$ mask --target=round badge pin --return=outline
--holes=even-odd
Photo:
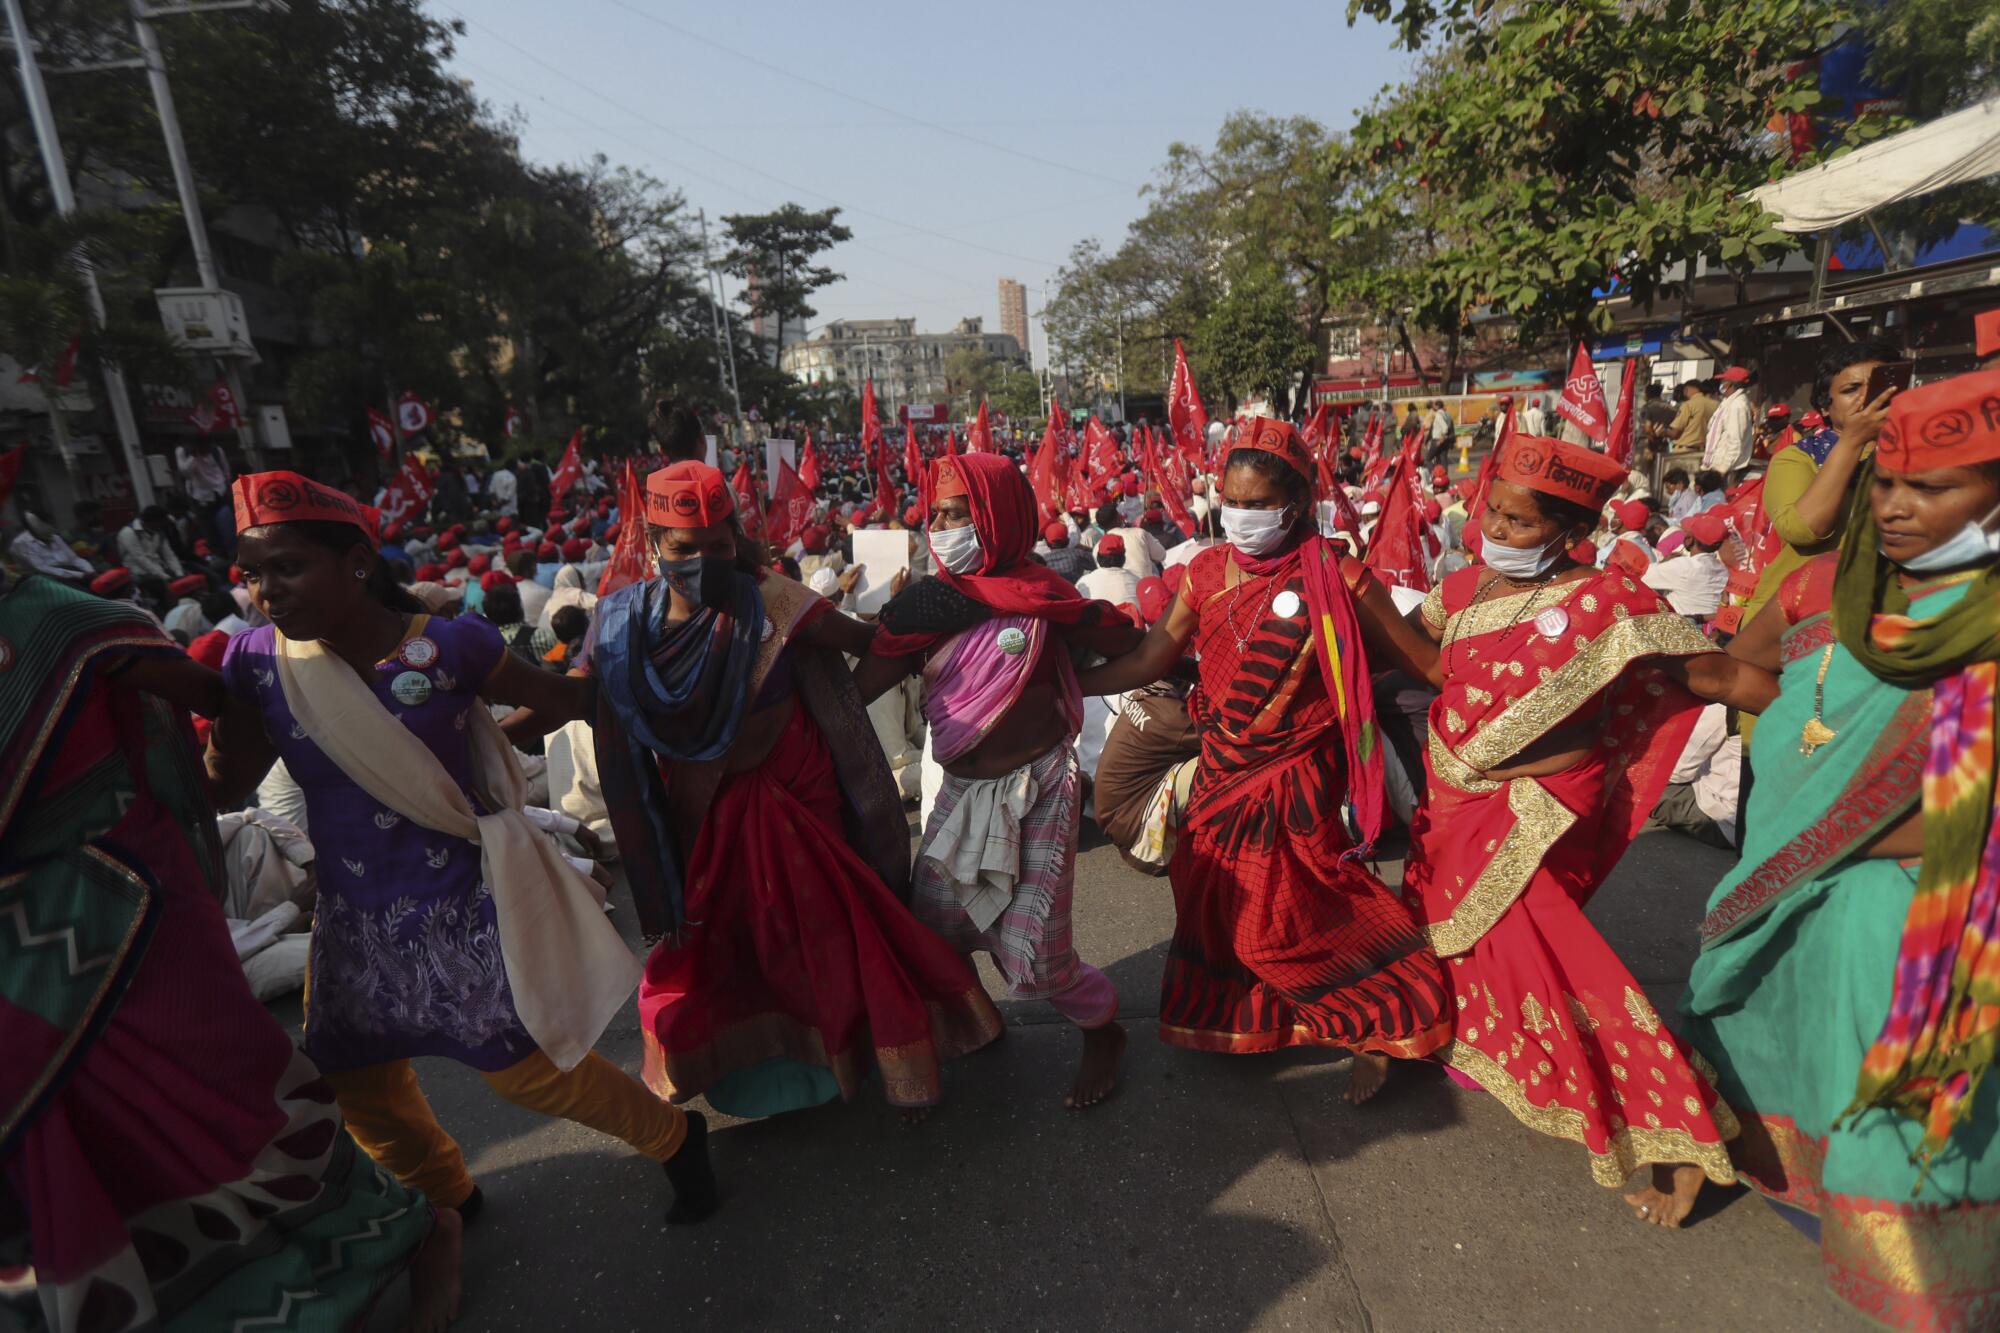
[[[1026,635],[1020,628],[1010,627],[1000,631],[997,637],[997,645],[1004,652],[1010,655],[1019,655],[1026,650],[1028,641]]]
[[[1301,608],[1301,599],[1295,591],[1288,589],[1279,593],[1272,601],[1271,608],[1274,615],[1288,619],[1296,615]]]
[[[433,690],[432,682],[420,672],[412,670],[399,673],[391,683],[390,692],[402,704],[413,707],[421,704],[429,698]]]
[[[419,670],[430,666],[438,660],[439,650],[436,642],[424,636],[417,636],[407,641],[402,647],[398,655],[400,660],[407,666]]]
[[[1544,637],[1553,639],[1563,634],[1569,623],[1567,611],[1560,607],[1548,607],[1537,613],[1533,622],[1537,632]]]

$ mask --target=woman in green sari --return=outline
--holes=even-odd
[[[2000,1081],[1988,1079],[2000,1030],[2000,838],[1995,837],[1994,685],[2000,662],[2000,373],[1985,371],[1898,396],[1870,465],[1864,465],[1841,547],[1795,571],[1730,651],[1781,675],[1781,693],[1757,727],[1743,859],[1715,891],[1701,929],[1702,951],[1682,1004],[1681,1034],[1719,1069],[1718,1085],[1744,1127],[1733,1148],[1740,1174],[1763,1195],[1817,1216],[1827,1279],[1835,1295],[1872,1320],[1910,1329],[1988,1329],[2000,1324]]]

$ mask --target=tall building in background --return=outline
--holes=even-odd
[[[998,280],[999,320],[1001,333],[1015,337],[1024,357],[1030,353],[1027,313],[1026,288],[1020,281],[1003,277]]]

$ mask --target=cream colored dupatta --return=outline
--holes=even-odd
[[[431,750],[389,712],[351,667],[316,641],[295,642],[278,633],[278,675],[288,706],[307,734],[354,783],[390,809],[426,827],[480,846],[483,878],[494,898],[504,964],[517,1013],[543,1053],[565,1072],[579,1064],[635,990],[642,969],[605,915],[603,890],[568,864],[520,812],[527,786],[513,749],[485,706],[477,702],[468,710],[473,782],[492,814],[480,816]]]

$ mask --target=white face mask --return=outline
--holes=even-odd
[[[1541,548],[1519,548],[1503,545],[1490,540],[1483,540],[1480,549],[1481,560],[1498,574],[1513,580],[1524,580],[1538,577],[1553,565],[1563,552],[1561,537]]]
[[[1227,540],[1246,555],[1260,557],[1268,554],[1282,545],[1291,527],[1285,510],[1259,510],[1233,507],[1225,504],[1220,509],[1222,527]]]
[[[969,525],[959,528],[944,529],[934,528],[929,533],[930,547],[941,567],[950,572],[962,574],[971,571],[981,562],[981,548],[976,528]]]
[[[2000,532],[1990,531],[1985,526],[2000,510],[1999,505],[1979,520],[1968,522],[1950,538],[1920,555],[1899,563],[1901,568],[1912,573],[1933,573],[1956,569],[1991,560],[2000,553]]]

